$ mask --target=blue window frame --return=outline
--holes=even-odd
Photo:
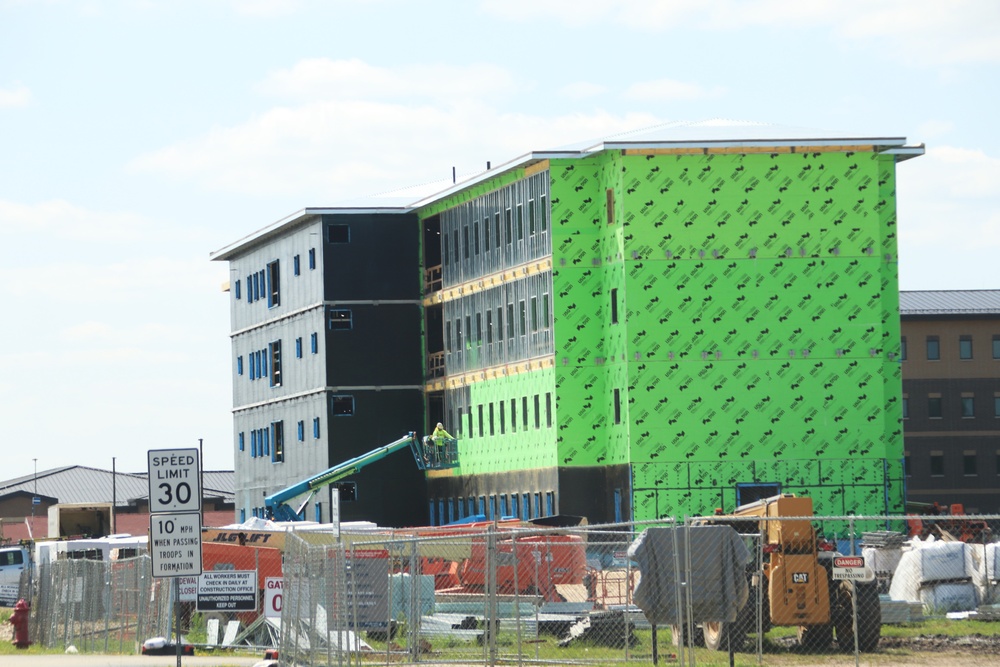
[[[355,403],[353,395],[333,395],[331,398],[331,403],[332,415],[335,417],[340,417],[353,416],[355,411]]]
[[[317,417],[313,419],[313,435],[314,439],[320,439],[320,419],[321,418]]]
[[[240,432],[238,435],[238,451],[245,451],[245,440],[244,433]]]
[[[270,429],[268,429],[269,439],[274,444],[271,456],[272,463],[284,462],[284,444],[283,421],[276,421],[271,424]]]
[[[318,333],[311,333],[311,354],[318,354]]]
[[[279,264],[278,260],[275,260],[268,264],[266,269],[265,276],[262,277],[262,283],[266,284],[268,308],[276,307],[280,305],[280,281]]]
[[[242,355],[237,357],[237,361],[236,365],[237,373],[240,377],[244,374],[243,361]]]
[[[349,309],[336,309],[332,308],[328,310],[328,328],[331,330],[349,330],[353,328],[352,319],[352,311]]]
[[[246,516],[246,512],[245,508],[241,508],[240,511],[240,521],[241,523],[245,522]]]
[[[296,277],[300,275],[300,256],[296,254],[293,258],[293,273]]]
[[[271,447],[270,436],[270,429],[262,429],[262,435],[263,447],[262,456],[270,456]]]
[[[254,353],[250,353],[248,356],[249,368],[249,376],[250,380],[255,380],[257,376],[257,372]]]
[[[257,434],[257,430],[251,430],[251,458],[256,458],[258,449]]]
[[[430,523],[432,526],[435,525],[435,503],[433,499],[428,501],[429,505],[428,507],[429,511]]]
[[[302,337],[297,337],[295,343],[295,354],[296,358],[302,358]]]
[[[301,442],[304,441],[304,421],[297,421],[297,440]]]
[[[268,359],[267,355],[265,351],[259,351],[258,354],[261,361],[261,377],[268,377]]]
[[[281,340],[269,343],[268,352],[268,357],[270,360],[272,370],[270,384],[271,387],[281,386],[282,382],[281,361],[282,356],[281,349]]]
[[[321,503],[316,503],[314,506],[314,520],[318,523],[322,523]]]
[[[551,516],[555,514],[554,501],[554,493],[550,491],[546,493],[545,499],[546,507],[546,512],[545,516]]]
[[[316,253],[314,248],[311,248],[308,253],[308,261],[310,270],[314,270],[316,267]]]
[[[234,296],[236,300],[241,300],[241,280],[237,279],[234,285]]]

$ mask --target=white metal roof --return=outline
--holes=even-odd
[[[924,154],[924,145],[908,146],[904,137],[879,134],[865,134],[794,127],[724,119],[710,119],[701,121],[678,121],[616,134],[601,139],[589,140],[561,147],[528,153],[479,173],[449,180],[437,181],[370,196],[355,198],[331,207],[306,208],[273,223],[210,254],[210,260],[227,260],[239,254],[245,249],[297,224],[302,224],[316,215],[408,213],[510,170],[527,166],[546,159],[568,159],[581,158],[608,150],[682,148],[788,147],[795,146],[874,146],[881,152],[892,154],[900,161]]]

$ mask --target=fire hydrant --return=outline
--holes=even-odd
[[[20,599],[14,606],[14,610],[8,621],[14,626],[14,634],[12,642],[18,649],[27,649],[30,644],[28,636],[28,628],[30,609],[29,605],[24,599]]]

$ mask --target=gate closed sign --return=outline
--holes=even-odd
[[[219,571],[203,572],[199,578],[197,598],[197,611],[255,611],[257,607],[256,571],[228,571]]]
[[[866,567],[863,557],[853,556],[838,556],[833,559],[832,579],[837,580],[845,580],[867,582],[874,580],[874,573],[871,569]]]

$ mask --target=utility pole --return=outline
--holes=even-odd
[[[116,509],[116,482],[117,478],[116,471],[116,457],[112,457],[112,498],[110,522],[110,529],[112,534],[116,534],[116,517],[115,513]]]

